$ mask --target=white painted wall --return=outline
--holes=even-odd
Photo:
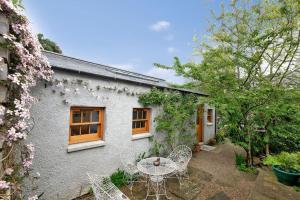
[[[67,88],[72,90],[61,97],[60,92],[61,89],[54,86],[46,86],[41,84],[33,90],[33,95],[39,98],[39,102],[32,109],[32,115],[35,121],[35,126],[31,133],[34,137],[29,136],[29,140],[35,144],[36,148],[36,154],[33,165],[34,173],[39,172],[41,175],[37,182],[38,187],[37,194],[44,192],[43,199],[55,200],[56,199],[71,199],[85,192],[88,187],[88,182],[86,172],[109,175],[118,168],[121,168],[121,163],[118,154],[128,148],[133,147],[136,153],[148,152],[150,145],[149,139],[145,138],[138,140],[132,140],[131,128],[132,124],[132,109],[138,107],[143,107],[138,102],[138,95],[133,96],[113,91],[108,91],[102,90],[96,93],[102,97],[98,100],[82,87],[74,84],[69,83],[73,80],[80,79],[86,81],[90,81],[90,85],[93,89],[97,86],[116,87],[119,89],[128,88],[128,90],[142,93],[150,90],[149,87],[110,80],[104,80],[83,75],[55,71],[55,77],[60,80],[67,79],[68,81]],[[70,106],[88,106],[105,107],[104,138],[105,146],[68,153],[68,142],[69,126]],[[159,108],[152,107],[151,125],[150,133],[155,134],[155,125],[153,121],[158,114]],[[214,135],[214,126],[207,127],[204,121],[205,135],[212,130]],[[76,95],[72,92],[76,88],[80,88],[80,94]],[[67,105],[62,102],[67,98],[71,103]],[[204,136],[204,141],[211,137],[211,133],[208,137]],[[53,90],[57,91],[54,94]]]
[[[206,143],[210,140],[210,139],[215,138],[215,111],[214,107],[207,105],[209,104],[204,104],[203,122],[203,142]],[[208,123],[207,119],[207,115],[208,109],[212,109],[213,110],[212,123]]]

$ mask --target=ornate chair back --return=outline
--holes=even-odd
[[[168,158],[175,162],[178,168],[178,171],[182,171],[186,169],[189,162],[192,156],[192,152],[191,150],[188,146],[184,145],[179,145],[169,154]]]
[[[109,177],[94,175],[87,173],[89,180],[93,190],[96,200],[112,200],[127,199],[129,200],[129,198],[122,193],[111,181]]]
[[[123,150],[120,154],[120,159],[125,171],[130,174],[134,174],[138,172],[137,168],[136,164],[137,166],[136,159],[137,161],[137,156],[135,152],[132,148],[127,148],[129,149]]]

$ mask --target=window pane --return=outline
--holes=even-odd
[[[85,134],[89,134],[89,125],[82,125],[81,128],[81,135]]]
[[[137,110],[133,110],[133,120],[137,119]]]
[[[73,114],[72,119],[72,123],[80,123],[81,121],[81,115],[80,111],[74,111]]]
[[[143,114],[143,111],[142,110],[138,110],[138,119],[143,119],[143,115],[142,117]]]
[[[71,136],[80,135],[80,126],[71,126]]]
[[[143,119],[146,119],[147,117],[147,111],[145,110],[143,110]]]
[[[141,128],[145,128],[145,121],[142,121],[141,124]]]
[[[92,114],[92,122],[99,122],[99,111],[93,111]]]
[[[92,124],[94,125],[90,125],[90,133],[98,133],[98,125],[96,124]]]
[[[141,127],[141,123],[142,122],[138,121],[136,123],[136,128],[140,128]]]
[[[83,111],[83,121],[81,122],[90,122],[90,120],[91,112],[89,111]]]
[[[212,109],[208,109],[207,116],[207,121],[211,123],[212,123],[213,114],[213,110]]]
[[[132,127],[134,130],[135,126],[135,122],[132,122]]]

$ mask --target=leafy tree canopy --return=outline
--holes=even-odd
[[[54,42],[47,38],[44,38],[44,35],[40,33],[38,35],[38,39],[40,43],[44,49],[45,50],[61,54],[62,52],[62,51],[58,45]]]
[[[236,0],[231,2],[228,10],[223,5],[221,15],[214,15],[214,20],[211,24],[208,37],[197,43],[196,53],[201,56],[201,63],[190,62],[183,65],[177,57],[172,67],[159,64],[154,64],[158,67],[175,70],[177,74],[193,79],[195,87],[210,94],[210,103],[216,106],[221,118],[221,127],[234,142],[244,147],[248,155],[248,164],[251,165],[252,155],[264,151],[269,152],[269,145],[275,142],[278,148],[284,148],[290,152],[300,147],[300,125],[299,121],[300,111],[300,93],[299,89],[300,79],[300,53],[299,49],[300,37],[300,0],[268,0],[256,1]],[[287,145],[292,145],[291,149]]]

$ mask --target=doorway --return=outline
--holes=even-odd
[[[203,117],[204,107],[205,106],[201,105],[198,107],[197,114],[197,124],[196,126],[198,144],[199,143],[203,142]]]

